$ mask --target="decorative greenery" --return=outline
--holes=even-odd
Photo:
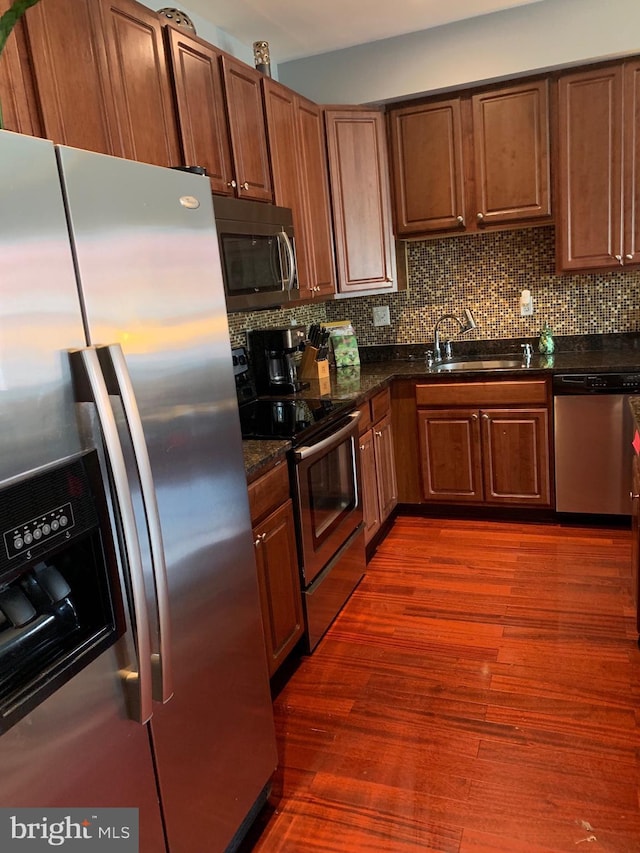
[[[14,27],[17,22],[27,9],[39,2],[39,0],[15,0],[9,8],[0,18],[0,56],[1,56],[7,40]],[[0,130],[4,127],[1,103],[0,105]]]

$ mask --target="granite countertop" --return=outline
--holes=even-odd
[[[321,394],[319,383],[311,381],[309,388],[294,396],[309,398],[320,396],[338,400],[350,400],[357,406],[397,378],[420,379],[431,381],[451,381],[459,378],[480,380],[504,378],[546,376],[562,373],[640,371],[640,334],[619,335],[598,335],[556,339],[556,351],[551,357],[537,354],[537,341],[530,341],[534,346],[534,354],[529,365],[511,369],[438,371],[436,366],[428,369],[424,355],[430,344],[418,345],[368,347],[361,349],[361,363],[360,367],[332,369],[330,373],[330,390]],[[245,469],[249,483],[268,469],[276,459],[285,455],[292,445],[286,441],[244,441]],[[454,342],[454,361],[484,356],[521,358],[520,340]],[[640,426],[640,396],[633,412]]]

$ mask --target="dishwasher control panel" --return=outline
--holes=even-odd
[[[609,393],[635,393],[640,392],[640,373],[590,373],[586,374],[561,374],[553,377],[553,389],[555,394]]]

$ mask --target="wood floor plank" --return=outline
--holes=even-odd
[[[600,850],[615,853],[640,852],[640,662],[630,578],[630,531],[622,527],[455,520],[399,516],[369,565],[365,577],[312,656],[304,658],[274,700],[280,761],[270,801],[243,845],[241,853],[555,853]]]

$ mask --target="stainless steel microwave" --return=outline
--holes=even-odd
[[[214,196],[213,200],[227,308],[228,312],[283,306],[298,298],[299,289],[291,209],[247,200]]]

